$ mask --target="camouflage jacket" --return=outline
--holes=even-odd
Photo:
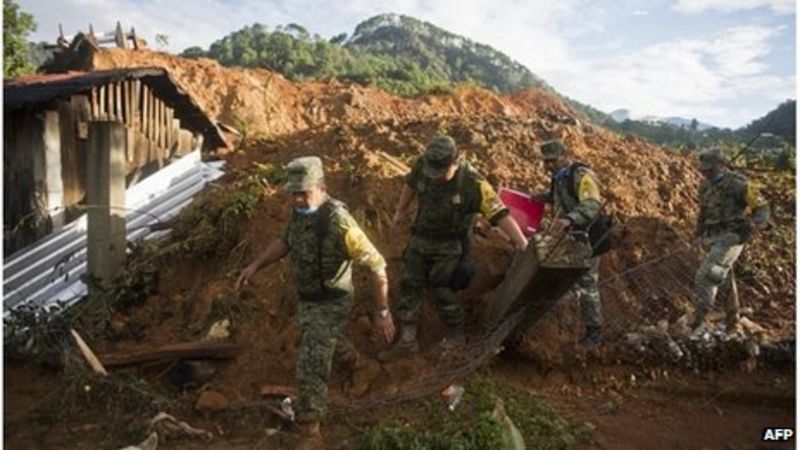
[[[328,198],[329,207],[321,207],[317,214],[303,215],[294,212],[283,233],[282,239],[290,250],[290,265],[301,300],[308,301],[317,301],[338,298],[353,292],[351,262],[354,261],[377,273],[386,267],[385,260],[370,241],[350,214],[343,203],[333,198]],[[320,231],[323,231],[321,247],[318,247]],[[327,219],[319,215],[329,213]],[[327,220],[326,224],[320,224],[320,220]]]
[[[748,180],[746,176],[735,171],[723,170],[712,179],[705,179],[700,186],[700,209],[697,226],[697,235],[716,234],[726,232],[735,232],[745,239],[749,237],[751,230],[747,214],[748,208],[753,215],[756,222],[765,224],[769,219],[769,206],[761,196],[756,186]]]
[[[577,227],[588,226],[598,215],[602,206],[602,201],[596,175],[588,166],[575,162],[562,168],[552,176],[550,189],[548,193],[532,196],[538,200],[553,204],[560,217],[569,218]]]
[[[462,163],[452,180],[445,182],[438,182],[425,177],[422,172],[423,160],[419,159],[405,181],[417,193],[418,209],[412,230],[412,239],[421,239],[439,242],[457,242],[464,234],[469,232],[477,214],[481,214],[494,224],[508,214],[508,210],[496,194],[491,185],[466,163]]]

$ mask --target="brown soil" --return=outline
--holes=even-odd
[[[111,50],[94,54],[91,68],[162,66],[213,116],[246,132],[247,138],[239,151],[226,156],[232,180],[256,163],[281,166],[296,155],[320,155],[325,163],[329,192],[346,203],[389,262],[392,296],[398,296],[400,256],[409,230],[393,236],[387,228],[403,179],[381,152],[408,164],[421,153],[424,143],[440,131],[449,131],[472,164],[495,185],[531,191],[543,190],[548,180],[534,150],[542,141],[559,136],[573,149],[575,159],[591,164],[600,178],[609,213],[615,217],[617,247],[603,259],[600,279],[685,246],[692,233],[699,179],[692,156],[652,145],[633,137],[623,137],[580,121],[560,99],[534,88],[503,97],[478,88],[461,88],[453,95],[398,98],[375,89],[333,81],[294,83],[265,69],[228,69],[209,59],[187,60],[158,52]],[[233,406],[256,402],[264,384],[292,385],[295,354],[299,339],[296,323],[296,298],[287,270],[281,263],[259,273],[249,289],[237,294],[232,287],[241,265],[279,234],[289,214],[288,197],[275,185],[266,188],[256,214],[246,223],[238,250],[226,260],[175,263],[162,268],[158,294],[119,320],[142,327],[144,339],[92,343],[104,352],[140,349],[201,338],[215,319],[231,318],[232,339],[243,347],[239,358],[222,365],[204,388],[222,396]],[[620,413],[598,415],[579,397],[552,397],[561,408],[598,424],[593,445],[606,448],[688,448],[750,442],[745,430],[726,436],[730,423],[758,427],[793,423],[793,409],[766,406],[750,409],[737,404],[692,409],[694,399],[650,388],[630,392]],[[794,336],[794,177],[784,184],[766,183],[768,198],[782,207],[773,228],[752,241],[742,262],[745,268],[756,275],[741,285],[743,303],[753,309],[751,318],[767,327],[774,338]],[[575,305],[563,303],[531,334],[537,367],[492,367],[513,381],[535,376],[546,367],[562,367],[569,358],[578,324]],[[6,367],[7,445],[20,449],[40,431],[34,419],[35,401],[59,385],[52,375],[35,374],[44,381],[32,393],[26,368]],[[473,259],[482,269],[472,287],[461,295],[469,311],[478,310],[483,295],[499,282],[511,256],[509,245],[496,232],[477,239]],[[368,359],[384,346],[372,335],[368,314],[372,307],[365,273],[356,271],[356,305],[346,332]],[[392,385],[432,367],[430,360],[420,356],[409,363],[386,365],[368,387],[355,390],[370,393],[390,391]],[[608,321],[628,317],[626,324],[643,324],[642,305],[623,295],[604,304]],[[225,420],[227,427],[237,430],[221,448],[249,448],[261,439],[261,429],[242,430],[240,422]],[[423,314],[422,345],[427,349],[442,336],[436,316],[427,306]],[[339,404],[348,401],[339,379],[333,380],[331,400]],[[52,449],[63,435],[55,430],[43,438]],[[529,386],[549,393],[556,389],[547,380]],[[193,405],[202,393],[189,390],[181,399]],[[566,383],[568,389],[586,389],[584,380]],[[751,377],[763,380],[772,375],[759,372]],[[615,361],[614,353],[603,355],[606,363]],[[719,431],[705,433],[702,423]],[[153,380],[158,371],[142,374]]]

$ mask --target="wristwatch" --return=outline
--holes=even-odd
[[[386,319],[389,315],[389,308],[383,308],[373,313],[376,318]]]

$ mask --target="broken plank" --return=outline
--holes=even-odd
[[[95,373],[104,376],[108,375],[106,370],[103,365],[83,339],[74,329],[69,329],[78,346],[83,356],[92,369]]]
[[[184,359],[232,359],[238,354],[238,346],[230,343],[214,341],[199,341],[169,345],[152,350],[120,354],[109,354],[102,357],[103,364],[107,367],[120,367],[158,362],[167,362]]]

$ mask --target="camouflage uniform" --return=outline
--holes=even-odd
[[[324,414],[328,388],[328,380],[334,356],[341,362],[352,366],[359,359],[355,349],[342,332],[353,302],[352,266],[353,261],[375,272],[382,272],[387,264],[340,201],[329,197],[326,203],[314,214],[301,214],[294,212],[281,237],[289,249],[290,265],[299,296],[298,316],[301,338],[296,371],[299,390],[298,419],[307,422],[319,421]],[[329,214],[328,222],[319,245],[318,241],[320,214]]]
[[[719,286],[725,281],[752,232],[747,213],[748,207],[754,215],[754,222],[765,223],[769,220],[769,209],[767,204],[759,194],[757,188],[740,173],[723,169],[712,178],[704,180],[700,186],[700,211],[697,224],[697,235],[703,238],[703,242],[709,252],[706,258],[697,271],[695,278],[696,307],[695,318],[695,325],[702,324],[708,312],[713,306]],[[728,325],[735,325],[738,321],[738,306],[735,296],[731,295],[725,307]],[[716,162],[722,161],[722,154],[715,150],[704,152],[701,156],[701,169],[712,166]]]
[[[550,191],[545,194],[533,196],[539,200],[553,204],[560,218],[569,218],[576,228],[585,228],[596,219],[602,206],[602,201],[596,176],[590,168],[579,163],[572,163],[578,165],[573,168],[571,164],[564,167],[554,174],[551,180]],[[599,329],[603,325],[602,306],[598,286],[600,256],[591,259],[589,270],[579,278],[573,290],[580,302],[580,310],[582,319],[587,328]],[[542,146],[542,153],[545,158],[557,156],[567,151],[560,141],[549,141]]]
[[[455,144],[450,137],[440,137],[433,140],[426,151],[426,155],[419,159],[406,179],[408,186],[416,193],[418,201],[418,212],[412,228],[412,234],[403,256],[402,295],[394,310],[401,327],[401,337],[408,339],[403,333],[410,329],[415,330],[425,289],[431,287],[436,302],[436,306],[442,320],[452,331],[463,326],[464,313],[454,291],[449,286],[450,279],[469,243],[469,236],[476,214],[481,213],[494,224],[509,213],[491,186],[484,180],[466,163],[461,163],[454,177],[446,182],[430,179],[437,176],[436,170],[437,160],[443,160],[437,164],[446,169],[456,156]],[[432,162],[434,166],[434,174],[430,171]]]

